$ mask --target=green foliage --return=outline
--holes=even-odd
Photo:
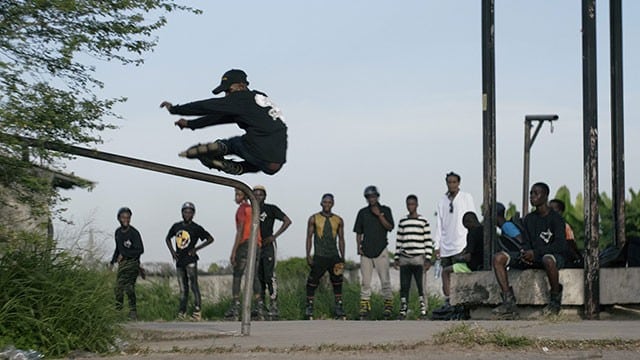
[[[584,249],[585,238],[584,237],[584,202],[581,192],[576,197],[575,202],[572,201],[569,189],[564,185],[557,190],[555,198],[565,202],[565,212],[563,216],[565,220],[573,229],[577,245],[579,249]],[[599,245],[601,249],[612,243],[614,227],[613,220],[613,206],[612,201],[604,191],[598,198],[598,203],[600,219],[600,238]],[[625,231],[627,237],[640,235],[640,195],[632,189],[629,189],[631,197],[625,201]]]
[[[5,0],[0,3],[0,133],[15,134],[36,138],[42,141],[57,141],[70,144],[93,144],[101,142],[100,132],[114,127],[105,118],[116,115],[111,111],[114,105],[126,98],[100,99],[96,93],[104,84],[95,77],[95,61],[117,61],[124,65],[129,64],[139,65],[143,63],[143,55],[153,49],[157,42],[153,34],[167,23],[163,13],[175,11],[200,12],[191,8],[179,5],[170,0],[133,0],[129,1],[111,0],[98,1],[90,0],[50,1],[27,0]],[[5,184],[26,183],[35,175],[25,171],[31,167],[30,158],[38,157],[41,164],[52,166],[62,154],[48,152],[38,148],[26,149],[12,137],[1,137],[0,145],[0,165],[3,175],[0,179]]]
[[[74,350],[84,350],[94,352],[104,352],[108,351],[121,331],[118,325],[122,318],[114,309],[112,276],[105,272],[85,268],[79,259],[64,252],[50,251],[45,245],[34,250],[8,249],[0,259],[0,323],[0,348],[10,345],[24,349],[35,349],[49,356],[62,356]],[[24,242],[37,243],[38,239],[23,238]]]

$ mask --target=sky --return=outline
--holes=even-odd
[[[159,44],[140,67],[124,67],[117,64],[97,64],[96,77],[105,82],[102,96],[129,98],[114,109],[123,118],[112,120],[119,128],[102,134],[104,141],[99,150],[219,175],[223,173],[204,168],[197,161],[180,158],[176,154],[193,144],[243,134],[235,124],[181,131],[172,123],[179,118],[158,107],[164,99],[175,104],[208,98],[224,72],[234,67],[247,71],[250,88],[266,92],[283,111],[289,135],[287,163],[277,175],[247,174],[236,177],[250,186],[261,184],[267,188],[267,202],[278,205],[294,222],[278,240],[278,259],[305,255],[306,224],[310,215],[320,210],[320,196],[328,191],[335,195],[334,212],[345,218],[346,258],[356,260],[355,235],[352,230],[356,212],[367,204],[362,192],[367,185],[376,185],[381,193],[380,202],[391,208],[396,222],[406,214],[405,199],[409,193],[419,196],[419,211],[434,225],[436,203],[446,190],[445,174],[452,170],[462,175],[461,189],[472,194],[479,212],[483,197],[481,18],[480,1],[363,1],[177,1],[203,10],[203,14],[176,13],[168,15],[168,25],[157,33]],[[497,0],[495,10],[497,200],[521,206],[523,160],[524,122],[525,114],[559,114],[552,130],[546,122],[531,149],[530,184],[541,180],[549,184],[552,193],[565,184],[574,198],[583,189],[581,19],[580,0],[557,1]],[[227,264],[235,234],[233,189],[134,168],[79,157],[66,163],[67,170],[97,183],[92,191],[77,189],[64,192],[63,216],[74,224],[55,221],[56,236],[68,244],[85,244],[90,229],[106,260],[114,248],[113,232],[117,227],[116,210],[125,205],[133,210],[132,224],[141,232],[146,247],[142,262],[172,262],[164,240],[170,226],[181,219],[180,208],[185,200],[196,203],[195,220],[212,234],[216,242],[200,252],[200,264]],[[623,19],[626,188],[640,189],[640,143],[631,141],[640,131],[640,47],[640,22],[640,1],[624,1]],[[611,194],[611,165],[608,1],[597,1],[599,191]],[[395,247],[395,230],[389,236],[389,250]]]

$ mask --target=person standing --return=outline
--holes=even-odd
[[[229,310],[225,314],[225,318],[237,321],[240,316],[240,294],[241,280],[246,268],[248,257],[249,240],[251,232],[252,220],[252,208],[248,201],[245,193],[239,189],[235,189],[234,201],[239,205],[235,215],[236,229],[236,235],[230,258],[230,262],[233,268],[232,297],[232,304]],[[254,276],[253,292],[257,302],[260,297],[260,284],[258,279]],[[260,232],[256,231],[258,250],[261,245],[261,239]]]
[[[202,100],[180,105],[175,105],[165,100],[159,106],[165,108],[172,114],[201,117],[192,120],[180,119],[173,123],[182,130],[186,128],[193,130],[205,127],[231,123],[235,123],[247,132],[244,135],[193,146],[180,153],[179,156],[198,159],[204,166],[235,175],[251,172],[263,172],[270,175],[277,173],[286,161],[287,139],[287,130],[281,110],[265,93],[248,88],[247,73],[238,69],[231,69],[222,76],[220,85],[213,90],[213,94],[225,93],[225,97]],[[245,161],[239,162],[225,159],[225,155],[236,155]]]
[[[123,306],[125,292],[128,299],[130,311],[128,316],[132,320],[137,320],[137,309],[135,287],[136,281],[140,271],[140,257],[144,252],[144,248],[141,236],[137,229],[130,225],[132,211],[127,207],[121,207],[117,213],[117,219],[121,225],[115,231],[114,237],[116,246],[110,264],[111,269],[116,262],[118,266],[115,291],[116,309],[121,310]]]
[[[264,203],[267,195],[266,188],[260,184],[254,187],[253,192],[260,206],[260,231],[262,239],[257,274],[261,286],[260,297],[254,313],[258,319],[262,318],[266,297],[267,290],[270,296],[269,311],[269,315],[271,319],[277,319],[279,315],[277,303],[277,282],[275,273],[277,249],[277,245],[276,240],[292,223],[289,217],[276,205]],[[274,233],[274,228],[275,220],[281,221],[282,223],[279,229]]]
[[[180,299],[178,319],[182,320],[186,319],[186,315],[189,287],[192,291],[194,296],[194,304],[195,308],[191,316],[192,320],[197,321],[201,320],[201,296],[197,276],[197,262],[199,259],[197,252],[203,248],[213,243],[214,239],[208,231],[198,224],[193,221],[195,210],[195,205],[190,202],[185,202],[181,207],[182,220],[172,225],[167,234],[165,241],[174,261],[176,262],[176,267],[180,292]],[[204,243],[196,246],[199,240],[205,241]],[[172,242],[173,238],[175,241],[175,250]]]
[[[306,257],[310,270],[306,284],[307,302],[305,316],[309,319],[313,319],[313,308],[315,292],[324,273],[328,272],[332,283],[335,300],[334,315],[336,319],[344,319],[345,315],[342,304],[342,290],[345,253],[344,228],[343,218],[331,212],[334,205],[334,196],[328,192],[322,196],[321,203],[322,211],[312,215],[308,221],[306,243]],[[311,256],[312,246],[315,254]]]
[[[396,250],[394,256],[394,267],[400,269],[400,303],[399,319],[401,320],[406,318],[408,311],[408,301],[412,276],[415,280],[419,296],[420,308],[420,318],[426,318],[427,314],[426,300],[424,294],[423,274],[430,268],[433,249],[433,245],[431,237],[430,225],[427,219],[417,213],[418,203],[417,195],[407,195],[406,202],[406,206],[409,213],[399,221],[398,225],[396,243]]]
[[[493,256],[493,266],[496,279],[501,291],[502,303],[491,311],[497,318],[512,319],[517,316],[517,306],[514,292],[509,284],[507,268],[511,267],[521,269],[536,268],[545,270],[550,286],[550,299],[548,304],[543,310],[544,315],[555,315],[560,313],[563,287],[559,282],[559,271],[565,264],[567,245],[565,237],[565,223],[560,214],[552,210],[548,203],[549,189],[547,184],[539,182],[532,186],[530,192],[530,204],[536,209],[524,217],[524,239],[523,248],[519,251],[500,251]]]
[[[369,319],[371,308],[370,298],[371,294],[371,280],[374,267],[380,279],[382,290],[382,295],[384,299],[384,309],[383,314],[385,319],[390,319],[393,311],[393,303],[389,272],[389,261],[387,251],[387,233],[393,229],[394,225],[391,209],[378,202],[380,195],[376,186],[370,185],[365,188],[364,195],[369,205],[359,210],[353,229],[356,234],[357,248],[360,256],[361,278],[360,308],[359,312],[361,321]]]
[[[462,218],[465,213],[470,211],[475,213],[475,207],[473,199],[469,193],[463,192],[460,188],[461,176],[453,172],[448,172],[445,178],[447,187],[447,191],[438,203],[436,211],[436,230],[433,237],[434,241],[436,259],[441,259],[441,264],[443,269],[453,265],[455,257],[461,254],[467,243],[466,239],[467,231],[462,222]],[[443,292],[445,297],[445,303],[443,307],[446,308],[450,306],[448,285],[449,281],[449,275],[443,272],[442,277]]]

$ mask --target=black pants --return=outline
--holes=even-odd
[[[233,271],[232,294],[234,299],[238,299],[240,295],[241,280],[247,266],[248,260],[248,248],[249,242],[247,241],[238,246],[236,251],[235,264]],[[261,289],[261,286],[257,276],[254,276],[254,280],[253,289],[254,295],[259,294]],[[256,257],[256,267],[253,269],[258,269],[258,261],[260,257],[259,248]]]
[[[275,243],[272,243],[265,245],[260,249],[260,253],[257,273],[257,277],[260,283],[260,293],[261,299],[265,299],[267,290],[269,292],[271,300],[277,300],[277,283],[275,274],[276,258],[276,248]]]
[[[194,304],[197,312],[201,310],[201,297],[197,277],[197,263],[191,263],[183,267],[176,267],[177,270],[178,280],[180,291],[180,299],[179,312],[186,313],[188,298],[189,286],[194,294]]]
[[[310,298],[314,297],[315,291],[319,284],[319,282],[323,275],[327,272],[329,273],[331,283],[333,287],[334,295],[340,296],[342,292],[343,277],[343,273],[337,274],[334,273],[334,267],[337,263],[341,263],[343,261],[338,257],[333,258],[327,257],[314,256],[313,261],[313,265],[310,270],[307,281],[307,297]]]
[[[424,296],[423,284],[423,280],[424,268],[422,265],[404,265],[400,267],[400,297],[408,298],[410,290],[412,277],[414,278],[416,283],[419,296]]]
[[[123,309],[124,295],[126,293],[129,303],[130,311],[136,311],[136,301],[135,286],[139,271],[139,267],[140,263],[138,259],[125,259],[119,263],[118,267],[115,291],[116,308],[119,310]]]

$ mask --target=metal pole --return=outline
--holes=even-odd
[[[612,189],[613,221],[614,225],[613,240],[618,248],[622,248],[626,244],[625,223],[625,174],[624,151],[624,108],[623,75],[622,10],[621,0],[610,0],[610,51],[611,73],[611,135],[612,157]]]
[[[495,49],[494,0],[482,0],[482,46],[483,86],[483,160],[484,188],[483,194],[484,244],[484,269],[491,270],[491,259],[494,252],[494,245],[496,241],[496,216],[496,128],[495,95]]]
[[[523,171],[522,203],[521,214],[522,218],[527,215],[528,211],[529,185],[529,181],[530,159],[531,139],[530,137],[532,124],[529,120],[525,119],[524,134],[524,148]]]
[[[596,48],[596,0],[582,0],[582,42],[583,64],[583,146],[584,168],[584,212],[585,234],[585,268],[584,272],[585,306],[584,312],[587,319],[595,319],[599,318],[599,260],[598,256],[599,250],[599,226],[598,197],[598,158],[597,143],[598,139],[597,124],[597,72],[596,61],[597,57]]]
[[[550,122],[558,120],[559,116],[555,114],[550,114],[546,115],[525,115],[524,144],[523,176],[522,201],[522,212],[521,216],[523,217],[528,214],[529,194],[530,166],[530,151],[538,135],[541,128],[545,121],[549,121]],[[531,134],[531,130],[533,121],[539,121],[532,137]]]
[[[41,141],[31,138],[14,135],[2,134],[0,132],[0,136],[16,138],[29,147],[40,147],[51,150],[119,164],[191,179],[218,184],[238,189],[244,192],[248,197],[252,206],[252,221],[251,232],[249,242],[249,261],[246,278],[241,331],[242,335],[250,335],[250,309],[253,286],[252,286],[255,275],[255,264],[257,244],[257,232],[259,221],[259,205],[250,187],[244,183],[236,180],[219,176],[184,169],[171,166],[90,149],[55,142]]]

